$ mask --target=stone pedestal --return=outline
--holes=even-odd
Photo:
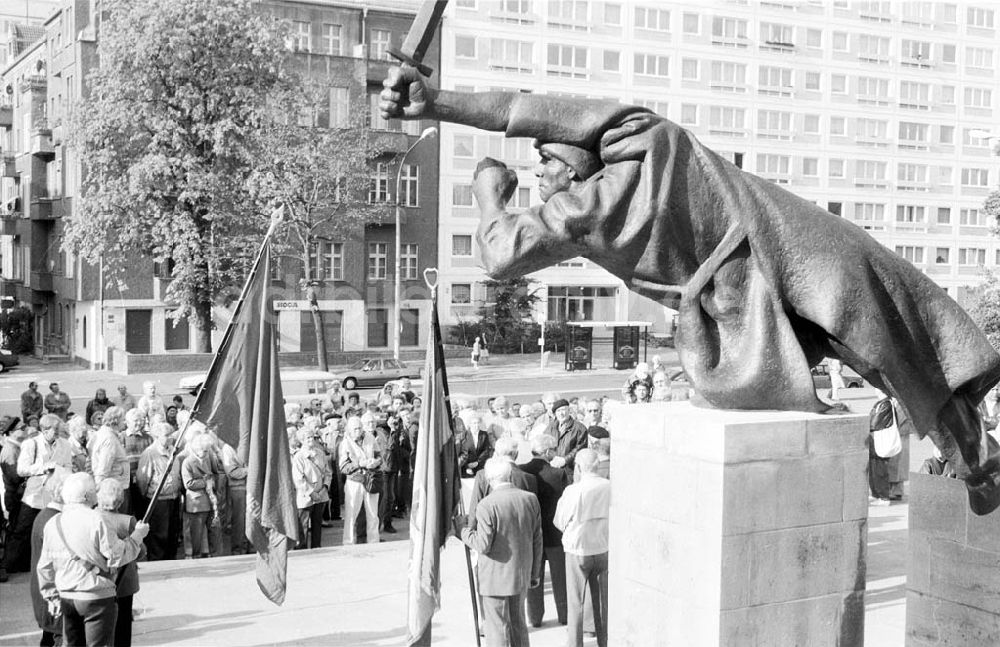
[[[867,533],[867,415],[821,415],[796,412],[754,412],[699,409],[686,402],[622,406],[612,411],[612,498],[610,528],[609,645],[647,647],[651,645],[855,647],[863,644],[865,561]]]
[[[955,479],[913,473],[910,480],[906,623],[906,647],[995,647],[1000,644],[1000,510],[981,518],[969,511],[964,483]]]

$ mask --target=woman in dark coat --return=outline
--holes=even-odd
[[[50,519],[62,511],[62,500],[61,485],[64,475],[57,472],[50,477],[52,484],[53,500],[36,517],[33,523],[31,536],[30,577],[30,593],[35,618],[42,633],[40,647],[50,647],[56,645],[56,637],[62,634],[62,617],[54,617],[50,614],[48,603],[40,592],[39,582],[35,573],[42,549],[45,526]]]

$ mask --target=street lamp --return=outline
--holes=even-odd
[[[397,172],[395,194],[395,271],[394,294],[394,324],[395,328],[394,343],[394,359],[398,361],[400,357],[401,315],[401,210],[401,175],[407,157],[421,141],[434,137],[439,130],[432,126],[423,130],[420,136],[407,150],[402,157]]]

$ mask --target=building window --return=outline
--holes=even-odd
[[[474,135],[456,134],[455,133],[453,141],[453,156],[457,158],[474,158]]]
[[[856,183],[880,183],[885,181],[887,164],[886,162],[882,162],[869,160],[859,160],[856,162],[855,175]]]
[[[774,176],[776,175],[781,176],[789,174],[790,166],[790,156],[773,154],[757,154],[757,172],[763,175]]]
[[[759,67],[759,94],[782,96],[791,96],[793,88],[792,83],[792,68],[766,66]]]
[[[697,125],[698,106],[695,104],[681,104],[681,112],[680,123],[684,125]]]
[[[936,223],[940,225],[951,225],[951,207],[938,207],[937,214]]]
[[[668,112],[668,102],[642,98],[635,98],[635,104],[648,109],[662,116],[667,116]]]
[[[494,38],[490,44],[490,51],[489,68],[493,70],[520,73],[531,73],[533,69],[533,46],[531,42]]]
[[[698,14],[685,12],[683,15],[683,32],[686,34],[700,34],[700,18]]]
[[[565,28],[573,28],[579,25],[581,28],[588,24],[588,3],[582,0],[553,0],[548,3],[549,12],[548,10],[549,24]]]
[[[392,35],[389,30],[376,29],[372,29],[370,41],[369,58],[377,60],[393,60],[387,52],[391,46]]]
[[[452,284],[451,299],[452,304],[461,305],[466,305],[471,304],[471,284]]]
[[[368,248],[368,268],[367,277],[371,280],[385,280],[387,276],[388,243],[369,243]]]
[[[710,107],[710,116],[709,127],[716,134],[727,134],[741,136],[745,134],[744,130],[745,126],[745,109],[739,108],[716,106]]]
[[[896,222],[902,223],[917,224],[925,222],[925,209],[923,206],[911,205],[898,205],[896,212]]]
[[[884,64],[888,63],[890,40],[889,38],[863,34],[858,36],[858,58],[863,61]]]
[[[828,159],[829,177],[837,179],[845,177],[845,165],[843,159]]]
[[[670,14],[668,10],[646,7],[636,7],[634,15],[634,26],[638,29],[642,29],[658,31],[669,31]]]
[[[620,52],[615,50],[604,50],[603,55],[603,67],[604,71],[613,72],[620,72]]]
[[[821,88],[821,76],[819,72],[807,72],[805,74],[805,89],[808,90],[819,91]]]
[[[401,280],[416,280],[418,277],[418,248],[417,244],[401,244],[401,254],[400,258],[401,270]]]
[[[962,208],[960,211],[960,215],[959,224],[965,226],[969,226],[986,227],[986,212],[976,208]]]
[[[952,167],[944,166],[938,166],[938,183],[944,186],[951,186],[953,183],[953,171]]]
[[[350,117],[350,106],[349,91],[347,87],[337,87],[335,86],[330,88],[329,101],[329,124],[330,128],[345,127],[348,125]]]
[[[547,320],[552,321],[590,321],[595,319],[595,314],[613,305],[615,288],[570,286],[550,286],[548,290],[547,307]]]
[[[848,51],[848,33],[835,31],[832,34],[832,47],[834,51],[843,52]]]
[[[956,90],[955,86],[945,85],[941,87],[941,98],[940,100],[943,105],[955,105]]]
[[[946,144],[950,145],[954,144],[955,127],[953,126],[941,125],[939,132],[939,142],[942,144]]]
[[[456,35],[455,40],[455,54],[457,58],[462,58],[473,59],[477,57],[476,48],[476,39],[474,36],[462,35]]]
[[[855,220],[860,222],[883,223],[885,219],[884,213],[885,211],[885,205],[880,203],[857,203],[855,206]]]
[[[604,23],[611,26],[617,26],[621,25],[621,5],[616,3],[605,3],[604,8]]]
[[[768,110],[760,110],[758,113],[758,136],[762,138],[773,139],[791,139],[791,122],[792,114],[788,112]]]
[[[802,163],[802,172],[803,176],[813,177],[818,176],[818,158],[803,158]]]
[[[377,163],[375,168],[372,173],[369,194],[369,203],[385,203],[389,202],[389,171],[387,163]]]
[[[986,256],[986,248],[958,248],[958,266],[980,266],[985,264]]]
[[[746,43],[734,43],[731,41],[745,41],[747,38],[747,21],[742,19],[723,17],[713,17],[712,28],[712,35],[713,43],[731,46],[742,47],[746,47]]]
[[[290,34],[293,51],[310,52],[312,48],[311,45],[311,23],[303,21],[292,21],[292,28]]]
[[[887,139],[888,122],[883,120],[858,118],[856,125],[856,137],[860,140],[883,140]]]
[[[634,56],[634,69],[636,75],[651,76],[665,78],[669,76],[669,57],[650,54],[644,54],[636,53]]]
[[[992,69],[993,65],[993,50],[988,48],[967,47],[966,64],[967,67],[983,69]]]
[[[954,64],[956,61],[956,46],[952,44],[941,45],[941,59],[943,63]]]
[[[993,29],[994,25],[994,14],[993,10],[979,7],[969,7],[967,10],[967,20],[968,26],[989,29]]]
[[[368,319],[367,341],[369,347],[373,348],[388,347],[388,310],[384,308],[374,308],[367,311]]]
[[[976,187],[980,187],[984,188],[988,186],[988,169],[980,168],[963,168],[961,171],[961,183],[963,186]]]
[[[908,122],[899,122],[899,140],[901,146],[914,147],[924,147],[928,139],[929,125],[925,124]]]
[[[172,315],[175,311],[165,311],[164,330],[164,347],[166,351],[185,350],[189,350],[190,346],[190,328],[187,318],[174,319]]]
[[[946,265],[950,263],[950,248],[946,247],[937,247],[935,251],[935,264]]]
[[[980,108],[987,109],[991,108],[992,97],[992,93],[990,89],[984,88],[966,87],[964,93],[964,99],[965,107],[970,108]]]
[[[312,277],[321,280],[344,280],[344,269],[343,244],[320,240],[314,243],[310,250],[310,264]]]
[[[926,83],[922,83],[903,81],[900,84],[900,89],[899,106],[902,108],[929,110],[930,85]]]
[[[913,184],[926,184],[928,176],[928,166],[923,164],[899,163],[897,171],[897,178],[900,183]]]
[[[919,246],[897,245],[895,249],[896,254],[908,261],[915,264],[922,264],[924,261],[924,248]]]
[[[338,24],[323,24],[322,48],[324,52],[330,55],[338,56],[342,54],[342,26]]]
[[[472,235],[452,235],[452,256],[457,257],[470,257],[473,255],[472,246]]]
[[[838,74],[833,74],[831,77],[831,92],[837,94],[847,94],[847,80],[846,75]]]
[[[473,195],[471,185],[467,184],[454,184],[452,194],[452,205],[460,207],[473,207]]]
[[[841,136],[846,135],[846,121],[844,117],[831,117],[830,122],[830,135]]]
[[[911,66],[915,65],[920,66],[924,66],[928,64],[931,57],[931,42],[903,39],[901,42],[901,55],[903,66]]]
[[[588,48],[565,45],[549,44],[547,50],[547,75],[568,78],[579,78],[584,79],[588,77]]]
[[[718,90],[732,92],[745,92],[746,76],[746,65],[741,63],[718,61],[712,61],[711,66],[711,85],[714,90]]]
[[[828,202],[828,206],[827,210],[834,215],[838,216],[842,215],[842,202]]]
[[[684,58],[682,61],[682,80],[698,80],[699,76],[699,59]]]
[[[775,23],[763,22],[760,25],[760,38],[765,44],[778,47],[783,49],[794,47],[794,28],[789,25]]]
[[[858,77],[857,95],[859,103],[875,104],[880,105],[887,105],[889,100],[889,83],[888,79],[869,77]]]
[[[803,132],[807,134],[819,134],[819,115],[811,114],[806,114],[803,119]]]
[[[806,46],[810,48],[822,48],[822,30],[818,29],[806,29]]]
[[[418,198],[419,194],[419,167],[414,164],[405,164],[402,169],[400,190],[402,194],[399,198],[402,205],[409,207],[417,207],[419,202]]]

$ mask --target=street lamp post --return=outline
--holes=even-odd
[[[395,269],[394,292],[394,315],[393,319],[395,328],[393,354],[394,359],[398,361],[400,357],[401,319],[401,267],[401,175],[407,157],[421,141],[434,137],[438,131],[436,127],[431,126],[425,129],[420,136],[407,150],[402,157],[397,172],[395,192]]]

